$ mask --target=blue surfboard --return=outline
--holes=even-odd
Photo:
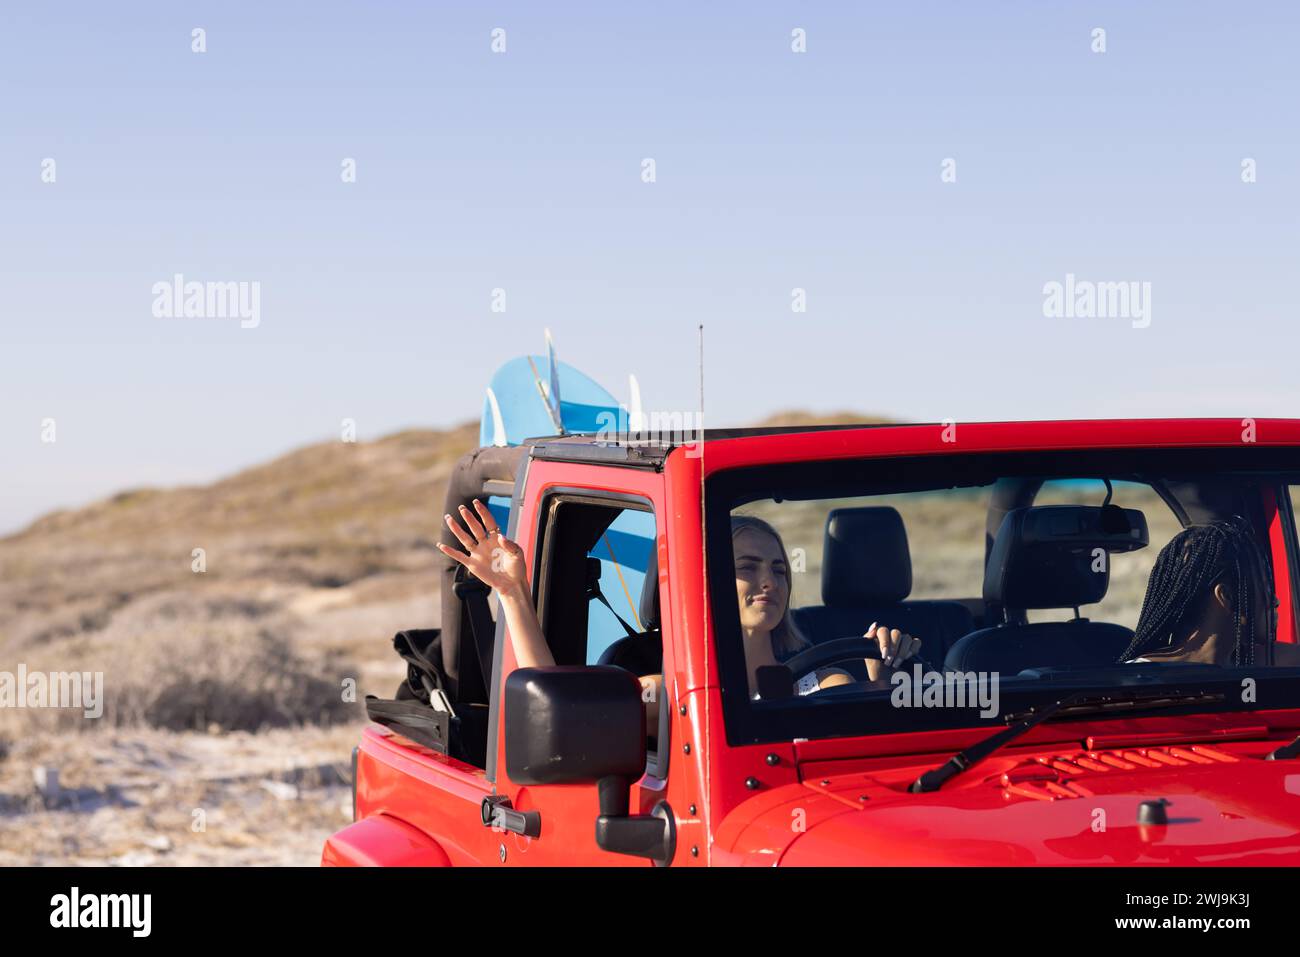
[[[551,335],[546,331],[547,355],[523,356],[504,363],[493,376],[486,390],[480,427],[480,446],[514,446],[532,437],[626,429],[630,414],[611,393],[574,367],[556,360]],[[600,590],[621,617],[638,632],[644,630],[639,618],[639,602],[655,531],[653,514],[624,510],[610,526],[589,554],[601,560]],[[605,647],[627,633],[605,606],[592,601],[589,614],[588,663],[594,663]],[[510,503],[506,498],[492,497],[487,504],[501,527],[507,526]],[[639,386],[631,380],[635,416],[639,416]]]
[[[611,425],[627,419],[619,403],[607,390],[572,366],[558,362],[553,365],[547,357],[527,356],[511,360],[500,367],[490,382],[484,402],[480,431],[480,445],[517,445],[531,437],[610,430]],[[560,390],[559,415],[564,430],[557,429],[546,399],[539,391],[539,378],[532,373],[534,365],[542,377],[542,386],[549,394],[552,369]]]

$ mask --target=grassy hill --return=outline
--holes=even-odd
[[[206,486],[126,491],[81,509],[57,512],[0,541],[0,662],[24,662],[29,669],[105,671],[108,724],[143,723],[173,728],[215,724],[224,729],[345,718],[357,708],[343,708],[336,690],[344,677],[398,676],[387,640],[402,625],[437,623],[436,550],[444,489],[452,464],[477,440],[477,425],[443,431],[411,430],[366,443],[322,442]]]

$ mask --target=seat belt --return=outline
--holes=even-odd
[[[491,681],[495,630],[488,603],[489,587],[476,578],[466,576],[462,567],[458,572],[454,588],[456,596],[460,599],[468,619],[485,699],[489,696],[489,685]],[[462,693],[457,696],[464,700],[463,687],[465,675],[461,674]]]
[[[628,637],[634,637],[643,634],[637,631],[616,612],[601,591],[598,579],[591,579],[588,585],[588,600],[597,599],[603,604],[623,627]]]

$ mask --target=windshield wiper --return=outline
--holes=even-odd
[[[1264,760],[1275,760],[1290,759],[1300,755],[1300,735],[1288,744],[1284,745],[1267,755]]]
[[[1113,693],[1078,692],[1037,709],[1031,709],[1021,715],[1008,715],[1009,728],[997,732],[956,754],[944,764],[921,775],[908,787],[911,793],[922,793],[938,790],[944,783],[985,759],[1002,747],[1044,721],[1054,717],[1122,710],[1126,711],[1159,707],[1171,707],[1197,703],[1222,702],[1224,695],[1215,693],[1143,692],[1135,688],[1133,693],[1118,697]]]

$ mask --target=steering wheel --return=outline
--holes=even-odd
[[[880,660],[881,654],[878,642],[859,636],[850,636],[819,643],[795,655],[783,663],[796,680],[820,668],[837,661],[871,659]]]

